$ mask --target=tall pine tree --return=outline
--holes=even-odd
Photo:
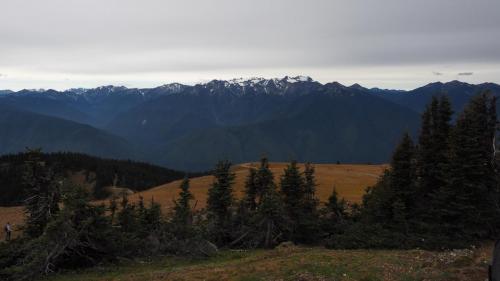
[[[243,207],[248,209],[249,211],[253,211],[256,209],[257,205],[257,187],[256,182],[257,172],[252,166],[250,169],[249,167],[249,172],[245,182],[245,194],[242,202],[244,206]]]
[[[192,213],[191,209],[190,202],[194,197],[189,189],[190,187],[189,180],[186,176],[181,183],[180,187],[179,198],[173,203],[175,204],[174,208],[173,221],[176,227],[180,229],[185,230],[192,224]]]
[[[446,95],[444,95],[438,100],[435,96],[422,116],[422,125],[416,155],[416,168],[418,192],[415,197],[416,205],[415,221],[422,232],[431,232],[436,228],[439,223],[436,219],[440,212],[436,202],[436,194],[443,188],[449,184],[450,170],[450,147],[449,143],[451,126],[450,122],[452,114],[451,105]]]
[[[268,159],[265,157],[263,157],[260,162],[260,165],[256,173],[255,178],[255,183],[257,202],[257,206],[261,203],[263,195],[267,193],[268,190],[276,188],[274,181],[274,175],[270,169]]]
[[[215,179],[211,187],[208,191],[207,206],[208,217],[210,224],[210,230],[212,238],[218,245],[224,245],[230,241],[231,223],[231,218],[232,212],[231,207],[233,203],[233,186],[235,175],[230,169],[232,164],[228,161],[219,161],[215,167],[214,174]]]
[[[41,161],[41,150],[28,150],[28,160],[25,164],[26,167],[23,179],[26,192],[28,196],[25,202],[25,212],[27,216],[24,234],[32,238],[35,238],[41,235],[50,221],[54,218],[59,211],[59,204],[61,200],[61,190],[62,180],[57,178],[51,167],[48,167],[45,162]]]
[[[457,120],[456,127],[452,133],[451,144],[451,172],[450,185],[442,190],[439,196],[443,215],[442,221],[448,222],[449,228],[444,230],[449,233],[454,232],[462,233],[467,238],[474,239],[488,237],[497,232],[497,225],[499,221],[498,198],[498,185],[496,172],[494,138],[496,131],[496,117],[495,98],[486,93],[473,97]]]

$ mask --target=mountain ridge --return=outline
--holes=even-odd
[[[130,88],[110,85],[87,89],[78,88],[61,92],[56,90],[4,92],[0,96],[0,104],[23,111],[73,122],[71,126],[65,125],[60,127],[74,128],[58,132],[57,137],[63,138],[82,123],[92,127],[83,131],[102,132],[121,139],[129,144],[121,146],[121,150],[138,151],[131,154],[135,159],[187,170],[207,170],[218,160],[226,158],[235,162],[249,162],[266,153],[275,161],[287,161],[293,158],[300,161],[323,162],[367,162],[379,163],[387,161],[398,138],[405,130],[415,135],[420,121],[419,114],[434,95],[446,95],[450,98],[455,112],[459,112],[474,94],[489,89],[495,96],[500,96],[500,85],[493,83],[470,84],[458,81],[430,83],[410,91],[367,88],[357,83],[347,86],[338,82],[320,83],[307,76],[286,77],[269,79],[260,78],[220,80],[216,79],[191,86],[178,83],[172,83],[153,88]],[[46,131],[55,129],[47,122],[41,122],[38,127],[29,127],[36,132],[32,137],[41,138]],[[6,121],[3,126],[17,129],[18,136],[29,137],[22,134],[23,127]],[[66,143],[58,147],[42,142],[53,149],[80,149]],[[0,134],[0,141],[12,143],[16,141]],[[92,136],[79,136],[87,141],[92,141]],[[23,121],[12,119],[14,123]]]

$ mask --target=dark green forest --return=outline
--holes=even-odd
[[[51,176],[62,180],[67,178],[69,173],[81,172],[85,173],[87,182],[94,185],[92,196],[93,199],[100,199],[105,198],[110,195],[103,187],[115,185],[128,188],[134,191],[141,191],[162,184],[176,180],[182,179],[187,173],[149,164],[127,160],[121,160],[105,159],[84,154],[78,153],[63,152],[59,153],[43,153],[39,155],[39,160],[45,164],[53,175]],[[6,206],[21,205],[26,197],[26,193],[21,184],[25,173],[26,163],[30,157],[29,153],[21,153],[16,154],[0,156],[0,206]],[[192,173],[187,176],[196,176],[201,175],[200,173]]]
[[[208,191],[207,208],[194,212],[188,177],[179,186],[179,196],[171,213],[162,214],[160,206],[153,201],[131,204],[125,195],[120,200],[112,199],[108,205],[97,206],[89,203],[93,196],[77,186],[67,186],[51,177],[51,167],[64,163],[45,165],[37,151],[26,154],[22,182],[28,195],[25,206],[27,218],[23,236],[0,246],[0,278],[7,280],[31,280],[52,272],[116,262],[123,257],[143,257],[154,258],[161,255],[211,256],[220,248],[250,249],[255,248],[271,248],[288,240],[296,244],[317,245],[338,249],[381,248],[417,248],[437,250],[469,247],[485,240],[498,238],[500,222],[500,191],[495,142],[497,130],[496,99],[487,92],[475,96],[452,123],[452,105],[447,97],[434,98],[422,114],[422,123],[418,137],[414,140],[405,132],[393,153],[389,168],[374,186],[368,188],[361,204],[351,204],[338,197],[334,189],[327,203],[321,205],[315,195],[316,186],[314,165],[308,163],[302,172],[295,161],[291,161],[280,178],[275,178],[269,168],[267,159],[262,159],[260,166],[249,171],[243,199],[238,201],[233,194],[234,175],[229,161],[220,161],[213,170],[214,180]]]

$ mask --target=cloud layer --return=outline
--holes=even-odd
[[[129,83],[139,86],[155,85],[173,81],[192,83],[206,79],[256,75],[273,76],[308,74],[319,80],[348,82],[357,81],[370,85],[406,88],[439,77],[445,79],[454,79],[458,76],[483,81],[499,82],[500,50],[500,2],[487,0],[473,1],[464,0],[416,1],[387,0],[369,1],[316,0],[310,1],[287,0],[199,1],[190,0],[176,1],[95,0],[79,1],[56,0],[21,0],[2,3],[2,15],[0,19],[0,72],[9,75],[1,80],[0,88],[93,86],[103,83]],[[463,68],[474,75],[461,75]]]

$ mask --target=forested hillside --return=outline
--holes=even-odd
[[[80,173],[84,175],[84,181],[71,184],[84,184],[92,187],[92,197],[96,199],[104,198],[109,195],[109,191],[104,187],[117,186],[130,189],[134,191],[139,191],[176,180],[181,179],[186,176],[196,176],[201,174],[187,174],[183,172],[143,163],[126,160],[119,160],[105,159],[77,153],[48,153],[44,154],[40,154],[38,161],[43,162],[46,167],[50,168],[49,176],[52,180],[71,181],[71,174]],[[0,157],[0,205],[4,206],[21,205],[27,197],[25,188],[26,176],[26,167],[27,163],[30,159],[30,153],[19,153],[21,154],[5,155]]]
[[[0,103],[0,155],[20,152],[24,151],[27,147],[40,147],[47,152],[55,152],[64,151],[85,153],[102,157],[127,159],[138,157],[138,151],[137,146],[129,142],[123,138],[110,133],[90,126],[59,118],[17,109]]]

